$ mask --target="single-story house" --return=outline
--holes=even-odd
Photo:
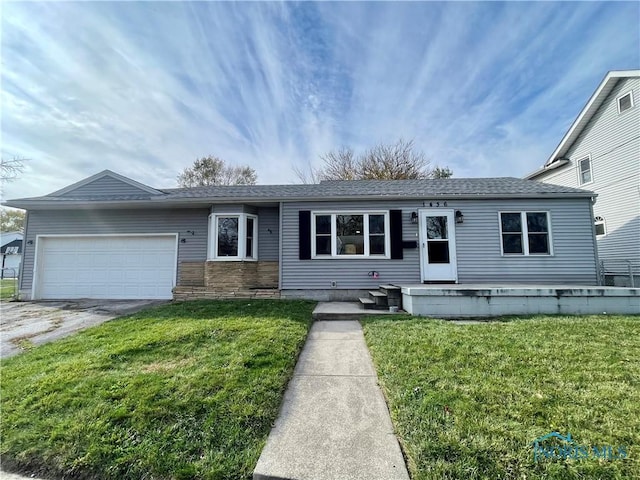
[[[22,255],[23,234],[20,232],[2,232],[0,235],[0,245],[1,265],[0,278],[16,278],[18,275],[20,267]]]
[[[226,186],[156,189],[107,170],[45,196],[10,200],[5,204],[27,210],[20,292],[23,299],[118,298],[189,298],[275,293],[284,298],[355,299],[360,293],[384,284],[458,283],[598,285],[598,273],[592,208],[593,192],[517,178],[462,178],[390,181],[325,181],[318,184]]]

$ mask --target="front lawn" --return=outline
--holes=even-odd
[[[0,279],[0,300],[8,300],[13,299],[17,292],[16,288],[17,284],[17,279],[12,278],[10,279]]]
[[[136,479],[249,479],[278,411],[282,396],[306,337],[314,303],[299,301],[245,300],[241,301],[200,301],[164,305],[109,322],[2,362],[2,414],[0,451],[4,468],[64,478]]]
[[[472,325],[459,325],[439,320],[379,317],[364,320],[364,332],[385,394],[388,400],[393,421],[407,457],[412,479],[640,479],[640,316],[594,316],[589,317],[538,317]],[[570,433],[575,445],[588,448],[584,451],[567,449],[565,453],[583,456],[585,451],[591,458],[563,459],[540,456],[534,461],[534,440],[553,431],[565,436]],[[541,445],[548,452],[561,452],[563,444],[560,440],[545,440]],[[621,447],[627,458],[598,459],[593,456],[593,448],[621,457]]]

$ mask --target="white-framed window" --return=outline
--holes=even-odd
[[[582,185],[590,183],[593,181],[592,168],[590,156],[582,158],[577,161],[578,173],[579,184]]]
[[[210,215],[210,234],[209,257],[211,259],[229,261],[252,260],[257,260],[258,234],[258,219],[256,215],[241,213],[233,213],[231,214],[214,214]]]
[[[617,96],[617,101],[618,113],[620,114],[627,110],[631,109],[634,105],[633,93],[634,92],[630,91],[618,97]]]
[[[519,211],[517,212],[499,212],[499,221],[501,240],[501,252],[503,256],[514,255],[552,255],[551,231],[549,213],[544,211]]]
[[[606,235],[606,223],[603,217],[601,216],[596,216],[594,220],[594,222],[595,232],[597,237]]]
[[[346,212],[312,212],[311,225],[312,258],[359,258],[366,257],[389,258],[390,252],[389,217],[389,211],[350,211]]]

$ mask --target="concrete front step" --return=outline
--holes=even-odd
[[[397,312],[390,312],[387,308],[383,310],[373,309],[363,309],[361,303],[355,302],[319,302],[313,312],[312,317],[314,321],[323,320],[360,320],[363,316],[370,315],[378,315],[397,314]]]

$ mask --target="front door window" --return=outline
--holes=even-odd
[[[444,282],[457,281],[457,267],[455,257],[455,227],[453,211],[440,209],[425,209],[421,211],[419,224],[421,244],[422,281],[433,282],[443,281]]]

